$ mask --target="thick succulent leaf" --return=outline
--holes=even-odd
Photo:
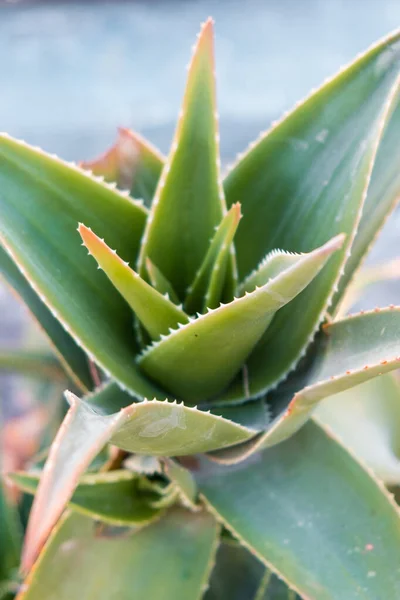
[[[132,197],[142,199],[146,206],[150,206],[161,174],[165,159],[157,149],[135,132],[125,128],[119,128],[117,142],[105,153],[100,157],[92,161],[85,161],[81,163],[82,167],[91,171],[94,175],[104,177],[105,181],[116,183],[120,189],[129,190]]]
[[[171,284],[154,263],[148,258],[146,260],[146,268],[149,278],[151,285],[159,292],[164,295],[167,294],[172,302],[179,305],[179,300],[177,295]]]
[[[219,304],[221,300],[231,252],[231,247],[235,233],[241,217],[240,204],[238,203],[232,206],[219,225],[215,233],[203,262],[191,286],[189,287],[185,301],[185,310],[190,314],[194,314],[199,311],[206,312],[207,308],[216,308]]]
[[[90,229],[81,224],[79,228],[79,232],[85,245],[89,252],[96,260],[100,269],[102,269],[115,287],[132,309],[153,340],[159,339],[161,335],[167,334],[169,329],[176,328],[179,323],[188,323],[188,317],[181,309],[155,289],[130,268],[128,263],[122,260],[117,253],[113,250]]]
[[[218,452],[213,455],[216,460],[227,463],[241,460],[260,449],[279,443],[295,433],[309,418],[320,401],[327,397],[349,389],[380,375],[399,368],[400,362],[400,308],[390,308],[357,314],[326,325],[314,345],[302,368],[274,391],[267,396],[272,419],[270,425],[265,432],[242,446]]]
[[[400,484],[400,384],[397,373],[393,372],[364,383],[349,390],[328,398],[320,404],[315,414],[317,421],[330,428],[355,455],[373,470],[378,477],[387,484]]]
[[[336,312],[348,285],[355,271],[365,256],[375,238],[392,209],[395,207],[400,196],[400,146],[398,142],[400,135],[400,104],[398,104],[388,124],[380,145],[372,173],[372,177],[368,190],[361,219],[351,251],[351,254],[347,261],[344,274],[339,283],[339,288],[334,297],[330,312]]]
[[[85,392],[93,387],[93,383],[88,364],[88,358],[81,348],[80,348],[34,291],[31,286],[21,273],[16,265],[0,245],[0,271],[7,282],[15,291],[31,312],[47,336],[64,369],[65,369],[68,375],[81,390]]]
[[[160,512],[151,506],[151,502],[157,499],[158,495],[150,490],[141,488],[141,480],[137,474],[124,470],[117,470],[108,472],[87,474],[81,477],[78,485],[69,503],[70,508],[94,519],[117,526],[124,526],[147,523],[159,516]],[[12,482],[25,492],[35,495],[39,482],[40,474],[17,472],[8,475]]]
[[[221,220],[225,209],[225,202],[219,179],[219,147],[217,135],[217,126],[215,97],[213,28],[212,21],[208,20],[201,30],[189,69],[187,82],[183,104],[170,154],[164,167],[155,195],[142,244],[139,262],[141,276],[145,275],[145,260],[147,256],[156,264],[171,283],[182,300],[188,287],[193,281],[206,253],[215,228]]]
[[[21,526],[15,508],[7,501],[2,480],[0,477],[0,567],[0,584],[11,577],[14,570],[18,568],[19,562],[22,538]]]
[[[398,79],[400,68],[399,32],[379,43],[311,96],[251,147],[232,169],[225,179],[225,190],[228,206],[241,200],[243,216],[235,239],[240,279],[244,278],[268,252],[275,248],[282,248],[288,251],[306,252],[339,232],[346,233],[346,242],[342,250],[306,291],[276,316],[267,333],[265,343],[248,366],[250,379],[258,376],[263,382],[263,389],[267,390],[281,380],[300,358],[328,307],[351,247],[360,217],[378,146],[385,126],[398,102]],[[390,170],[397,169],[396,154]],[[393,156],[385,154],[385,160],[390,162]]]
[[[164,459],[165,467],[165,471],[168,478],[178,491],[180,499],[185,506],[193,510],[197,510],[200,508],[196,505],[197,489],[195,481],[190,471],[174,460],[167,458]]]
[[[22,350],[6,350],[0,348],[0,371],[5,370],[28,376],[58,381],[66,382],[66,375],[59,363],[53,355],[42,352],[34,352]]]
[[[210,508],[226,527],[267,566],[277,572],[301,595],[312,600],[353,600],[363,597],[370,599],[397,598],[400,582],[398,555],[400,540],[400,511],[381,484],[373,479],[339,443],[316,424],[311,421],[289,440],[273,448],[268,449],[245,462],[228,468],[210,463],[205,458],[200,461],[196,476],[200,490]]]
[[[106,371],[112,374],[121,384],[142,396],[158,397],[158,390],[143,377],[134,364],[135,354],[131,310],[104,275],[96,269],[92,259],[80,245],[80,238],[76,229],[78,222],[84,222],[110,243],[124,260],[135,260],[146,217],[145,209],[120,193],[93,179],[87,173],[5,136],[0,136],[0,237],[4,246],[41,299],[85,351]]]
[[[114,598],[125,600],[148,598],[152,600],[183,599],[200,600],[209,574],[210,566],[215,553],[218,528],[213,518],[205,512],[192,513],[180,508],[176,508],[169,511],[164,517],[145,527],[126,532],[110,531],[98,532],[95,524],[91,519],[75,513],[66,516],[55,529],[37,563],[25,582],[24,590],[20,595],[20,600],[69,600],[73,598],[104,600]]]
[[[176,403],[146,401],[121,408],[126,397],[121,390],[114,398],[113,391],[116,386],[112,384],[87,400],[80,400],[72,394],[67,393],[71,407],[57,435],[49,454],[34,503],[27,532],[23,561],[24,568],[29,569],[52,528],[72,494],[81,476],[102,447],[108,442],[130,452],[158,456],[176,456],[194,454],[240,443],[254,436],[258,431],[236,424],[221,417]]]
[[[170,335],[146,349],[139,359],[139,363],[143,371],[177,396],[191,402],[205,400],[214,396],[228,385],[240,369],[268,326],[274,313],[301,292],[319,272],[329,258],[341,245],[343,241],[342,236],[338,236],[314,252],[303,256],[297,263],[276,277],[242,297],[200,316],[196,319],[174,331]],[[247,386],[242,382],[237,394],[241,400],[246,395]]]

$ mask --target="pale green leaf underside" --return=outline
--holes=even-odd
[[[114,399],[115,384],[111,384],[98,394],[99,402],[97,406],[95,394],[87,401],[78,399],[72,394],[68,395],[71,407],[52,447],[33,507],[26,537],[24,564],[30,566],[72,494],[82,474],[107,441],[129,452],[159,456],[179,456],[199,453],[240,443],[252,437],[258,432],[212,414],[204,412],[176,403],[146,401],[121,408],[127,395],[117,391]]]
[[[315,414],[316,420],[331,429],[341,440],[350,449],[383,481],[387,484],[400,484],[400,384],[396,373],[388,373],[351,389],[328,398],[320,404]]]
[[[298,262],[246,295],[203,315],[173,332],[169,336],[145,350],[138,362],[143,371],[178,397],[188,402],[194,402],[211,398],[227,386],[240,369],[268,326],[274,313],[301,292],[319,272],[333,252],[339,248],[343,241],[342,236],[338,236],[320,248],[306,255],[300,256]],[[242,383],[238,393],[240,399],[246,395],[246,390]]]
[[[188,290],[184,305],[186,311],[190,314],[196,314],[196,312],[206,312],[207,308],[216,308],[222,300],[222,293],[227,273],[232,279],[233,275],[231,271],[227,272],[227,268],[233,240],[240,218],[240,204],[233,205],[219,225],[210,244],[209,248],[192,284]]]
[[[170,329],[175,329],[179,323],[188,323],[188,316],[170,300],[155,289],[130,268],[128,263],[124,262],[110,247],[93,232],[83,225],[79,225],[79,231],[85,245],[100,267],[105,273],[115,287],[132,309],[153,340],[159,339],[161,335],[167,335]]]
[[[262,448],[274,445],[290,437],[309,419],[313,411],[321,400],[398,368],[400,364],[400,308],[391,307],[368,313],[362,313],[326,325],[316,341],[310,357],[310,363],[305,363],[306,370],[301,369],[266,397],[273,418],[267,430],[262,434],[240,447],[219,451],[214,454],[216,460],[229,463],[238,461]]]
[[[211,561],[215,550],[218,528],[213,518],[205,512],[191,513],[183,509],[176,508],[169,511],[164,517],[145,527],[129,532],[112,531],[109,535],[98,533],[94,521],[76,513],[66,515],[55,529],[27,582],[27,590],[20,595],[20,600],[59,600],[84,599],[109,600],[113,598],[120,600],[142,599],[163,600],[167,598],[201,600],[203,586],[206,582]]]
[[[294,252],[305,252],[340,232],[346,233],[346,242],[342,250],[306,291],[275,317],[265,336],[264,342],[248,363],[249,377],[254,393],[265,391],[279,381],[298,360],[316,329],[328,305],[355,234],[383,127],[397,104],[398,77],[400,70],[400,55],[399,34],[395,34],[378,44],[300,105],[248,151],[228,174],[224,184],[228,207],[239,200],[242,204],[243,217],[235,238],[239,275],[242,280],[267,253],[276,248]],[[384,178],[397,168],[396,152],[383,157],[391,165],[385,168]],[[372,217],[374,224],[368,235],[381,224],[382,215]],[[385,203],[376,213],[388,210]],[[364,245],[367,236],[364,229]]]
[[[18,268],[0,245],[0,271],[9,285],[12,287],[36,319],[48,338],[62,365],[70,377],[79,387],[84,393],[92,388],[93,384],[88,365],[88,359],[83,351],[66,331],[43,302],[41,300],[21,273]]]
[[[82,168],[88,169],[95,175],[104,177],[106,181],[116,183],[120,189],[129,190],[132,197],[143,200],[146,206],[150,206],[163,168],[164,158],[161,153],[139,135],[125,128],[119,128],[117,142],[105,153],[100,157],[92,161],[85,161],[81,163]]]
[[[140,396],[159,397],[159,392],[135,367],[135,344],[132,332],[132,312],[102,272],[98,271],[86,250],[80,246],[80,237],[76,229],[78,222],[84,222],[110,243],[124,260],[135,260],[146,217],[146,210],[118,192],[94,180],[83,172],[43,153],[5,136],[0,136],[0,235],[5,247],[43,300],[73,337],[97,363],[123,385]]]
[[[160,511],[151,507],[151,501],[157,499],[157,494],[143,491],[140,487],[140,480],[136,474],[123,470],[100,473],[93,473],[82,476],[69,504],[71,508],[94,519],[117,526],[140,525],[149,522],[158,516]],[[8,476],[19,488],[28,493],[35,494],[39,483],[39,474],[16,472]]]
[[[279,573],[303,596],[313,600],[357,600],[362,597],[374,600],[397,597],[400,584],[398,553],[400,542],[400,517],[398,508],[381,485],[373,479],[337,442],[311,421],[289,440],[254,457],[245,462],[230,468],[214,465],[203,459],[196,477],[201,492],[218,518],[249,548],[268,566]]]
[[[188,287],[193,281],[206,253],[215,228],[221,220],[225,207],[225,203],[219,183],[219,157],[218,152],[215,94],[213,32],[212,23],[210,20],[202,27],[189,70],[187,83],[180,117],[171,150],[159,182],[156,192],[142,245],[139,263],[139,273],[145,277],[145,260],[148,256],[169,280],[182,302]]]

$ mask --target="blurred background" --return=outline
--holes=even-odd
[[[70,160],[92,159],[113,143],[117,126],[131,127],[146,136],[165,153],[168,149],[180,103],[190,51],[200,24],[209,14],[215,18],[219,109],[220,113],[222,161],[226,164],[277,117],[373,42],[400,25],[400,4],[399,0],[274,0],[167,0],[88,2],[43,2],[14,0],[0,3],[0,129]],[[0,283],[0,347],[36,347],[44,342],[23,308]],[[4,374],[0,378],[1,408],[6,419],[24,414],[31,403],[32,388],[28,383]],[[369,260],[372,265],[399,256],[400,212],[386,226]],[[363,299],[362,308],[399,302],[400,287],[396,281],[389,282]]]

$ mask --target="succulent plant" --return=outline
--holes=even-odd
[[[302,597],[315,599],[396,598],[399,592],[400,515],[397,506],[384,487],[321,423],[310,418],[319,402],[398,368],[400,357],[400,308],[393,307],[337,318],[344,292],[395,202],[400,188],[400,33],[393,34],[371,48],[259,137],[221,179],[216,104],[212,20],[202,26],[189,68],[184,99],[170,153],[166,158],[137,134],[121,129],[116,145],[98,160],[75,166],[4,135],[0,139],[0,223],[2,272],[42,325],[66,373],[70,408],[50,450],[44,470],[13,474],[12,479],[26,491],[36,494],[25,540],[22,569],[26,574],[33,567],[18,598],[25,600],[58,598],[197,599]]]

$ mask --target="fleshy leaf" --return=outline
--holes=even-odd
[[[207,308],[216,308],[219,304],[221,300],[231,252],[231,247],[235,233],[241,217],[240,204],[238,203],[232,206],[219,225],[215,233],[203,262],[191,286],[189,287],[185,301],[185,310],[190,314],[194,314],[199,311],[206,312]],[[228,275],[233,275],[230,271]]]
[[[161,294],[145,281],[122,260],[115,251],[109,248],[105,242],[89,229],[81,224],[78,229],[85,245],[100,267],[133,310],[135,314],[151,337],[155,340],[168,333],[170,328],[176,328],[179,323],[188,323],[188,317],[183,311],[166,297]]]
[[[165,277],[154,263],[148,258],[146,260],[146,267],[150,282],[153,287],[159,292],[164,295],[168,293],[170,300],[176,304],[179,304],[179,299],[176,293],[171,284]]]
[[[169,458],[164,458],[166,473],[169,479],[174,485],[178,491],[182,503],[188,508],[192,510],[199,510],[199,506],[196,505],[197,489],[195,481],[190,471],[185,468],[177,462]]]
[[[5,350],[0,348],[0,371],[4,370],[13,372],[27,376],[58,381],[66,382],[66,375],[55,357],[48,353],[40,352],[33,352],[21,350]]]
[[[219,145],[217,137],[217,126],[215,96],[213,26],[212,21],[208,20],[201,30],[189,69],[187,83],[181,112],[170,154],[165,165],[158,185],[143,239],[139,261],[139,273],[145,277],[145,260],[148,256],[159,268],[171,283],[182,301],[187,289],[193,281],[206,253],[215,228],[222,219],[225,209],[225,202],[219,178]]]
[[[48,337],[51,345],[66,372],[71,379],[84,393],[94,387],[88,364],[88,358],[84,352],[62,326],[47,307],[41,300],[19,270],[17,266],[7,254],[4,249],[0,245],[0,271],[9,285],[12,287],[36,319],[38,323]]]
[[[146,206],[150,206],[161,174],[165,159],[158,150],[138,134],[125,128],[119,128],[117,142],[107,152],[97,159],[92,161],[85,161],[81,163],[82,168],[88,169],[95,175],[104,177],[106,181],[116,183],[120,189],[129,190],[132,197],[142,199]]]
[[[129,452],[159,456],[178,456],[198,453],[239,443],[253,437],[258,431],[237,424],[221,417],[176,403],[145,401],[127,406],[125,401],[130,398],[112,383],[87,400],[80,400],[71,393],[67,394],[71,407],[58,433],[49,454],[32,510],[27,532],[23,562],[24,568],[29,569],[52,528],[72,494],[82,474],[104,445],[109,442]]]
[[[276,311],[289,302],[306,287],[322,268],[332,253],[340,247],[343,241],[342,236],[338,236],[314,252],[302,257],[299,262],[262,286],[228,304],[210,311],[171,333],[169,336],[145,350],[139,359],[139,363],[144,372],[179,397],[191,402],[205,400],[214,396],[228,385],[238,372],[257,343],[261,338]],[[239,392],[241,398],[246,395],[246,385]]]
[[[214,458],[220,462],[231,463],[242,460],[260,449],[274,445],[293,435],[309,418],[320,401],[329,396],[337,394],[383,374],[399,368],[400,362],[400,307],[391,307],[346,317],[342,320],[326,324],[312,349],[309,357],[305,357],[303,368],[299,365],[298,371],[267,396],[267,401],[271,411],[272,421],[266,431],[253,440],[240,446],[215,453]]]
[[[229,468],[210,464],[205,458],[201,460],[196,476],[200,491],[214,514],[237,538],[267,566],[277,572],[304,598],[337,600],[359,598],[361,592],[367,599],[397,598],[400,578],[398,562],[398,550],[400,543],[400,516],[399,509],[382,485],[371,477],[338,442],[313,422],[310,422],[289,440],[263,452],[243,463]]]
[[[5,136],[0,135],[0,238],[5,248],[35,291],[68,332],[92,359],[122,385],[140,396],[159,397],[160,391],[143,377],[135,364],[135,343],[132,334],[132,312],[103,273],[97,270],[92,260],[80,245],[80,238],[76,228],[79,222],[84,222],[107,240],[124,260],[135,260],[147,215],[146,209],[121,193],[98,181],[79,169]]]
[[[149,522],[160,515],[160,511],[152,508],[151,502],[158,498],[157,494],[146,489],[141,489],[140,484],[141,480],[137,474],[123,470],[88,474],[81,477],[78,485],[69,503],[70,508],[94,519],[117,526],[141,525]],[[31,494],[35,494],[39,483],[39,474],[17,472],[8,475],[9,479],[22,490]]]
[[[266,343],[248,365],[249,379],[259,377],[263,383],[260,393],[277,384],[300,359],[328,308],[350,250],[356,232],[382,132],[398,102],[400,59],[400,33],[396,33],[378,44],[314,93],[268,132],[243,155],[226,177],[224,185],[228,207],[239,200],[242,204],[243,217],[235,237],[239,276],[242,280],[267,253],[276,248],[297,252],[305,252],[340,232],[346,233],[346,242],[342,250],[306,291],[276,316],[266,335]],[[385,172],[397,169],[397,153],[383,157],[385,161],[394,163]]]
[[[359,385],[349,390],[328,398],[320,404],[315,414],[316,420],[331,429],[348,448],[370,468],[383,481],[387,484],[400,484],[400,459],[399,455],[400,429],[400,384],[397,373],[393,372]]]
[[[20,600],[49,600],[55,597],[59,600],[69,600],[77,598],[103,600],[137,598],[160,600],[167,598],[200,599],[209,574],[210,568],[215,553],[218,528],[213,517],[205,512],[193,513],[180,508],[173,508],[160,519],[145,527],[121,532],[117,530],[99,532],[91,519],[75,513],[67,514],[53,532],[37,563],[24,584],[24,590],[20,595]]]
[[[22,536],[22,529],[17,512],[15,507],[9,503],[6,497],[2,479],[0,475],[0,539],[1,543],[0,560],[0,584],[11,577],[14,570],[18,568]]]

